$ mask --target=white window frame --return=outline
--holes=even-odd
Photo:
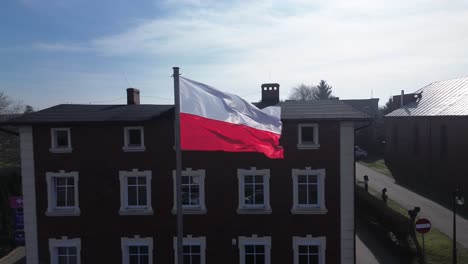
[[[69,128],[51,128],[51,146],[49,150],[50,152],[55,153],[70,153],[72,152],[71,133],[71,129]],[[68,136],[68,146],[66,147],[58,147],[56,143],[56,136],[55,132],[58,131],[66,131]]]
[[[120,203],[121,205],[119,211],[119,215],[152,215],[153,211],[151,199],[152,195],[151,188],[152,173],[151,170],[142,170],[134,169],[131,171],[119,171],[120,189]],[[137,207],[128,205],[128,177],[146,177],[146,183],[147,187],[146,192],[147,198],[146,196],[147,206],[139,206]]]
[[[60,239],[50,238],[48,242],[49,242],[50,263],[53,264],[57,264],[58,262],[58,247],[76,247],[77,255],[77,264],[81,264],[81,240],[80,238],[76,238],[70,239],[68,237],[64,236]]]
[[[324,264],[327,262],[325,261],[326,253],[325,255],[326,249],[326,237],[314,237],[311,235],[306,235],[305,237],[293,236],[293,242],[294,260],[294,264],[299,264],[299,246],[318,246],[319,248],[319,264]]]
[[[257,170],[254,166],[249,169],[237,169],[238,179],[238,183],[239,199],[237,213],[240,214],[271,214],[272,210],[270,204],[270,169],[263,169]],[[264,204],[262,205],[245,205],[245,176],[250,176],[252,175],[259,175],[263,176],[263,182]]]
[[[124,152],[138,152],[145,151],[144,134],[144,127],[142,126],[134,126],[130,127],[124,127],[124,145],[122,148]],[[141,146],[129,146],[129,140],[130,142],[129,135],[129,130],[140,130],[141,134]]]
[[[297,148],[300,149],[318,149],[320,148],[319,139],[319,125],[316,123],[304,123],[298,125],[298,141]],[[313,144],[307,144],[302,142],[302,128],[304,127],[313,127],[314,129],[314,140]]]
[[[78,184],[79,180],[79,173],[76,171],[69,172],[65,172],[63,169],[58,172],[46,172],[47,192],[48,201],[48,205],[46,213],[47,216],[80,216],[79,199],[79,188]],[[73,177],[74,181],[74,193],[75,205],[68,207],[57,207],[56,195],[57,195],[54,183],[54,178],[58,178],[61,177]]]
[[[183,238],[183,246],[193,245],[197,245],[200,246],[201,264],[205,264],[206,262],[206,237],[202,236],[198,237],[194,237],[191,235],[186,235],[188,236]],[[175,259],[175,263],[178,263],[178,252],[177,237],[173,237],[173,246]]]
[[[129,247],[132,246],[147,246],[148,248],[148,259],[150,264],[153,263],[153,237],[145,237],[141,238],[141,237],[137,235],[133,237],[121,237],[122,264],[129,264]]]
[[[239,249],[239,254],[240,264],[245,264],[245,246],[248,245],[263,245],[265,248],[265,264],[270,264],[271,262],[271,238],[270,236],[258,237],[258,236],[254,234],[253,236],[249,237],[240,236],[238,239],[239,241],[238,245]]]
[[[182,177],[189,176],[198,177],[199,181],[199,205],[182,205],[182,210],[184,214],[206,214],[207,211],[205,203],[205,169],[193,170],[190,168],[185,169],[187,170],[182,170]],[[176,192],[176,172],[174,169],[172,174],[173,182],[173,204],[172,213],[175,214],[177,213]]]
[[[325,169],[318,169],[314,170],[307,166],[304,170],[298,169],[292,169],[293,191],[293,206],[291,210],[291,214],[326,214],[328,211],[325,205],[325,180],[326,174]],[[317,175],[317,179],[318,203],[317,205],[299,205],[298,175]]]

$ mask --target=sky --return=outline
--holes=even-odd
[[[261,83],[275,82],[280,83],[280,98],[286,100],[292,88],[300,84],[315,85],[323,79],[333,86],[333,94],[343,99],[380,98],[381,105],[402,90],[412,92],[434,81],[468,76],[468,1],[456,0],[393,0],[389,1],[369,0],[259,0],[255,1],[185,0],[0,0],[0,90],[13,99],[40,109],[63,103],[88,104],[122,104],[126,102],[126,87],[140,88],[142,104],[173,104],[172,67],[179,66],[182,76],[211,85],[221,90],[239,95],[252,102],[261,100]]]

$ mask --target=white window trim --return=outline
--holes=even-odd
[[[300,149],[318,149],[320,148],[319,139],[319,125],[316,123],[306,123],[304,124],[299,124],[298,127],[298,141],[297,148]],[[314,144],[306,144],[302,143],[302,127],[314,127]]]
[[[187,170],[182,170],[182,176],[195,176],[200,178],[199,187],[199,193],[200,191],[199,199],[200,205],[196,206],[182,205],[183,214],[206,214],[207,211],[205,203],[205,170],[201,169],[197,170],[193,170],[190,168],[185,169]],[[173,204],[172,213],[175,214],[177,213],[176,192],[176,172],[177,171],[173,170],[172,179],[173,177]]]
[[[148,253],[149,257],[148,259],[150,264],[153,263],[153,239],[152,237],[148,237],[140,238],[141,237],[137,235],[132,238],[130,237],[121,237],[122,264],[128,264],[129,262],[129,247],[132,246],[148,246]]]
[[[119,215],[152,215],[153,211],[151,199],[152,195],[151,189],[152,172],[149,170],[139,171],[138,169],[134,169],[131,171],[119,171],[120,189],[120,203],[121,205],[119,211]],[[128,182],[128,177],[135,177],[137,176],[142,176],[146,177],[147,189],[146,193],[147,195],[147,206],[143,207],[128,207],[128,190],[127,186]]]
[[[132,127],[124,127],[124,145],[122,148],[124,152],[138,152],[145,151],[144,134],[144,130],[143,126],[136,126]],[[141,131],[141,146],[129,146],[129,130],[131,129],[137,129]]]
[[[328,211],[325,205],[325,178],[326,176],[325,169],[320,169],[312,170],[311,167],[307,167],[303,170],[297,169],[292,169],[293,191],[293,206],[291,210],[291,214],[326,214]],[[317,175],[318,191],[318,206],[311,206],[299,205],[298,200],[299,199],[298,194],[298,175]]]
[[[46,172],[47,191],[48,201],[48,206],[47,210],[45,214],[48,216],[80,216],[79,199],[79,190],[78,186],[79,176],[78,172],[74,171],[70,172],[65,172],[64,170],[60,170],[58,173],[54,172]],[[74,192],[75,206],[72,207],[62,208],[56,206],[56,192],[53,180],[56,177],[74,177],[74,188],[75,188]]]
[[[69,128],[51,128],[51,146],[49,150],[50,152],[55,153],[70,153],[72,152],[71,135],[71,129]],[[56,146],[56,142],[55,133],[57,131],[66,131],[68,136],[68,146],[59,148],[60,147]]]
[[[265,264],[270,264],[271,262],[271,238],[270,236],[258,237],[255,233],[252,237],[248,237],[240,236],[238,245],[239,249],[239,254],[240,264],[245,264],[245,245],[264,245],[265,247]]]
[[[272,210],[270,204],[270,169],[264,169],[258,170],[254,167],[251,167],[251,169],[237,169],[238,179],[238,183],[239,199],[237,213],[240,214],[271,214]],[[264,205],[260,206],[256,205],[254,206],[250,206],[245,204],[245,175],[262,175],[264,179],[263,188],[264,186]]]
[[[206,262],[206,237],[202,236],[198,237],[194,237],[191,235],[186,235],[188,236],[183,238],[183,244],[184,246],[191,245],[198,245],[200,246],[201,260],[200,264],[205,264]],[[175,259],[175,263],[179,263],[176,261],[178,260],[178,256],[177,251],[178,253],[177,237],[173,237],[173,247],[175,254],[174,253]]]
[[[61,247],[76,247],[77,249],[77,263],[80,264],[81,262],[81,239],[79,238],[68,239],[65,235],[60,239],[49,238],[49,248],[50,258],[51,264],[56,264],[58,263],[58,259],[56,253],[57,253],[56,248]]]
[[[306,235],[305,237],[293,236],[293,242],[294,260],[294,264],[298,264],[299,262],[298,246],[309,245],[319,246],[319,264],[324,264],[326,263],[325,259],[326,245],[326,237],[313,237],[310,235]]]

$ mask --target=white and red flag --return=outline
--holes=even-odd
[[[259,109],[238,96],[220,91],[210,86],[180,76],[180,126],[181,150],[214,151],[241,152],[260,152],[271,158],[284,158],[283,149],[279,144],[282,126],[281,119],[281,108],[275,106]]]

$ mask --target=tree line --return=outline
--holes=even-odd
[[[332,94],[332,86],[328,84],[325,80],[321,80],[318,85],[314,86],[315,85],[307,85],[303,83],[297,86],[293,87],[288,98],[289,100],[302,101],[326,100],[339,99]]]

